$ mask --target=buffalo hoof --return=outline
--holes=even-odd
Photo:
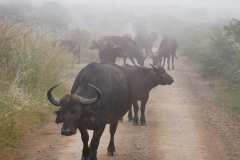
[[[88,157],[82,157],[81,160],[88,160]]]
[[[96,157],[97,153],[96,155],[97,152],[96,151],[94,152],[90,152],[88,159],[89,160],[97,160],[97,155]]]
[[[108,151],[107,155],[112,157],[113,155],[114,157],[115,152],[116,151]]]
[[[95,157],[88,157],[88,159],[86,160],[97,160],[97,158]]]
[[[144,115],[143,117],[140,118],[140,124],[143,126],[147,125],[146,124],[146,120]]]
[[[133,118],[132,117],[128,117],[128,122],[132,122],[133,120]]]
[[[141,124],[141,126],[146,126],[146,122],[144,121],[142,121]]]
[[[133,119],[132,115],[128,115],[128,120],[129,122],[133,121]]]
[[[108,156],[114,156],[115,151],[116,153],[115,146],[113,145],[109,145],[108,148]]]
[[[139,124],[138,121],[133,121],[133,125],[136,126],[140,125]]]

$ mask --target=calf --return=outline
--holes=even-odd
[[[138,114],[139,107],[137,102],[140,101],[141,103],[141,114],[140,119],[141,125],[145,125],[146,121],[145,116],[145,112],[146,104],[148,100],[150,91],[155,87],[158,85],[169,85],[173,83],[174,81],[172,77],[161,67],[158,67],[152,66],[152,68],[141,67],[133,66],[129,66],[129,65],[124,67],[125,70],[129,81],[129,85],[131,90],[131,103],[133,104],[134,112],[134,119],[132,115],[132,109],[130,108],[128,116],[130,122],[133,119],[133,124],[137,125],[139,123],[139,119]]]

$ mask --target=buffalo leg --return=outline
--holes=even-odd
[[[163,57],[162,67],[165,68],[165,65],[166,57]]]
[[[174,55],[171,56],[172,60],[172,70],[176,69],[175,68],[174,66],[174,62],[175,56]]]
[[[170,56],[168,56],[167,59],[167,69],[170,70]]]
[[[136,66],[137,65],[133,57],[130,57],[130,61],[131,59],[132,64]]]
[[[126,65],[127,57],[123,57],[123,64]]]
[[[133,119],[132,110],[132,105],[129,109],[128,116],[128,120],[130,123]]]
[[[117,63],[116,62],[117,57],[113,57],[111,61],[112,61],[113,64]]]
[[[162,66],[163,58],[162,56],[158,56],[158,62],[159,60],[158,65],[161,66]]]
[[[134,125],[138,125],[139,119],[138,115],[139,107],[137,102],[136,100],[133,104],[134,112],[134,116],[133,123]]]
[[[105,125],[102,126],[96,130],[94,130],[93,136],[90,144],[89,159],[87,160],[97,160],[97,150],[99,145],[100,139],[105,128]]]
[[[108,146],[108,155],[113,156],[115,151],[115,149],[114,136],[117,129],[118,122],[113,122],[115,123],[111,123],[110,126],[110,142]]]
[[[87,160],[88,158],[89,150],[88,146],[89,136],[88,131],[85,129],[81,128],[79,129],[81,134],[81,138],[83,143],[82,158],[82,160]]]
[[[149,95],[147,95],[141,102],[141,118],[140,116],[141,125],[145,125],[146,124],[145,111],[147,100],[148,102]]]

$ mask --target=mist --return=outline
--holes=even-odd
[[[8,160],[19,159],[56,159],[60,160],[71,159],[96,160],[98,152],[100,160],[106,158],[105,148],[108,148],[108,155],[114,156],[115,152],[114,137],[115,131],[119,136],[116,142],[117,148],[122,146],[117,153],[117,159],[164,159],[168,160],[187,159],[202,159],[209,156],[213,160],[239,158],[240,130],[239,123],[240,103],[240,1],[234,0],[83,0],[0,0],[0,159]],[[110,123],[110,132],[111,136],[109,145],[97,152],[97,147],[106,122]],[[77,133],[78,128],[83,137],[75,136],[70,141],[62,136],[54,137],[61,134],[69,136]],[[69,120],[68,124],[72,123],[69,128],[54,127],[54,118],[56,123],[64,123]],[[224,107],[237,113],[237,118],[230,119],[234,114],[227,115]],[[88,129],[94,130],[92,143],[88,143]],[[99,148],[109,142],[103,135]],[[124,128],[116,131],[120,119],[124,121],[118,126]],[[132,104],[134,113],[130,113]],[[129,111],[128,117],[122,117]],[[82,139],[84,147],[80,145]],[[134,123],[132,127],[128,122]],[[220,154],[226,154],[226,158]]]
[[[130,34],[134,36],[136,33],[137,28],[141,27],[148,32],[155,32],[161,35],[171,35],[175,37],[182,37],[190,28],[193,30],[198,30],[198,28],[211,28],[223,25],[227,23],[234,18],[239,18],[240,14],[240,10],[236,7],[240,2],[235,2],[232,0],[219,1],[215,0],[202,1],[198,0],[185,0],[181,1],[173,0],[168,1],[146,0],[134,0],[130,1],[126,0],[119,1],[103,0],[32,0],[25,0],[20,2],[17,0],[9,0],[11,1],[0,0],[0,4],[3,6],[0,10],[0,15],[4,14],[8,15],[8,19],[14,19],[18,21],[26,21],[31,25],[44,26],[45,30],[53,31],[58,33],[58,36],[64,34],[65,31],[77,29],[83,30],[91,33],[92,39],[96,39],[99,37],[106,35],[117,35]]]

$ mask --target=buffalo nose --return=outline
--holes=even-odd
[[[169,84],[172,84],[174,82],[174,78],[173,80],[172,78]]]
[[[67,136],[73,135],[75,132],[67,128],[62,128],[61,130],[61,134]]]

